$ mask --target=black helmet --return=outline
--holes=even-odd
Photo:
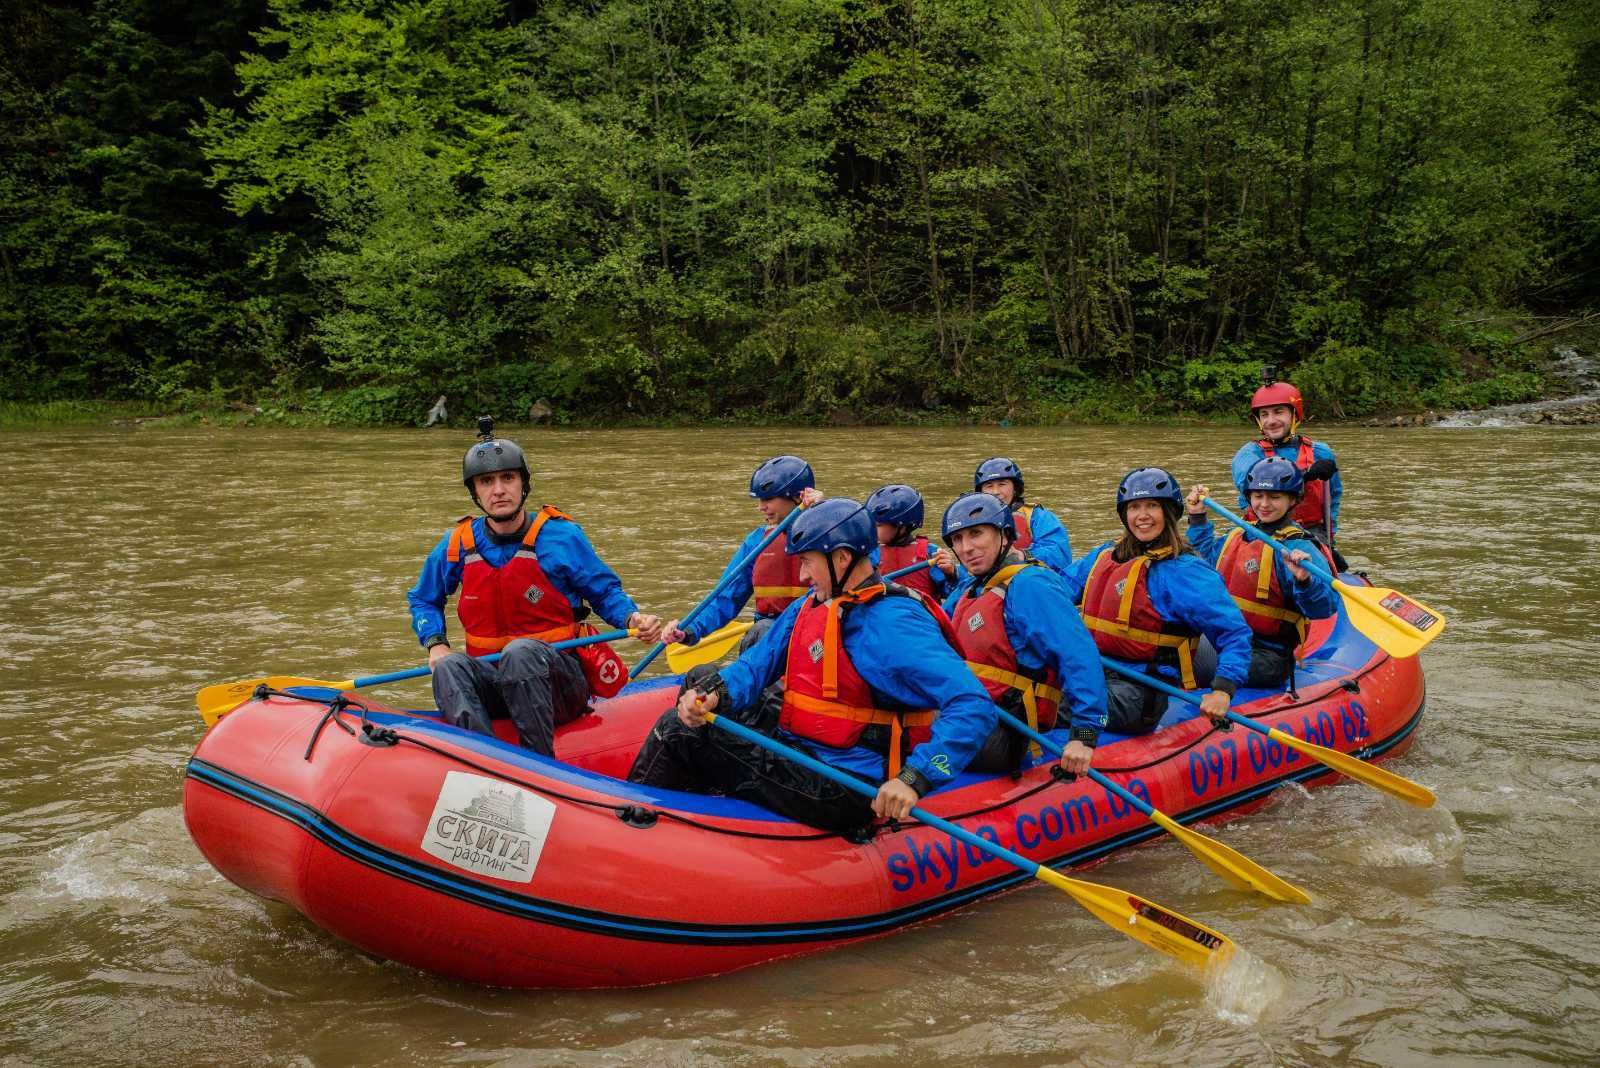
[[[513,440],[493,437],[493,420],[487,416],[479,419],[480,440],[467,450],[462,463],[462,481],[477,504],[477,495],[473,483],[476,476],[515,469],[521,474],[524,501],[531,487],[531,476],[523,450]]]

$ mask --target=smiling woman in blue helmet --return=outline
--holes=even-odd
[[[872,519],[858,502],[837,497],[814,505],[791,526],[787,551],[799,557],[801,578],[812,592],[788,606],[761,640],[722,670],[696,669],[686,675],[676,708],[661,716],[642,747],[629,776],[631,781],[675,789],[724,793],[756,801],[789,818],[843,833],[865,826],[875,818],[905,818],[922,795],[960,774],[972,762],[997,724],[994,705],[953,648],[948,620],[938,606],[907,588],[883,583],[870,558],[877,541]],[[866,781],[882,784],[871,803],[819,774],[722,731],[705,729],[707,710],[733,716],[751,728],[776,737]],[[781,676],[786,680],[782,703],[760,700],[762,691]]]
[[[1247,678],[1251,649],[1249,628],[1217,572],[1191,551],[1178,524],[1185,502],[1177,479],[1165,469],[1145,466],[1128,473],[1118,487],[1116,503],[1125,532],[1119,540],[1102,544],[1075,563],[1064,577],[1101,654],[1188,687],[1211,686],[1200,705],[1214,721],[1224,717],[1234,692]],[[1167,697],[1108,671],[1108,730],[1121,734],[1144,734],[1157,728]],[[1213,677],[1198,674],[1193,656],[1203,634],[1219,653]]]
[[[1278,688],[1292,681],[1296,649],[1305,639],[1309,621],[1331,617],[1338,611],[1339,597],[1329,581],[1301,566],[1314,558],[1336,572],[1331,553],[1290,517],[1302,497],[1305,479],[1296,464],[1287,458],[1275,456],[1257,461],[1248,472],[1243,485],[1257,529],[1282,542],[1289,551],[1282,555],[1264,541],[1246,537],[1242,529],[1234,528],[1223,538],[1217,538],[1204,503],[1210,489],[1203,485],[1194,486],[1187,498],[1188,526],[1186,534],[1196,553],[1215,567],[1252,630],[1252,654],[1246,685],[1255,688]],[[1203,672],[1213,652],[1202,646],[1197,670]]]

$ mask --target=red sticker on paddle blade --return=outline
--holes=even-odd
[[[1438,622],[1438,617],[1397,591],[1392,591],[1380,601],[1380,606],[1419,631],[1426,631]]]

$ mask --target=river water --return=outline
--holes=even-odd
[[[423,553],[468,504],[454,474],[469,437],[458,432],[108,430],[0,435],[0,731],[0,1064],[23,1064],[875,1064],[889,1059],[958,1064],[1359,1064],[1594,1063],[1600,1043],[1600,787],[1590,654],[1600,602],[1600,572],[1590,533],[1600,433],[1590,428],[1330,429],[1349,488],[1340,544],[1354,564],[1446,613],[1450,629],[1424,653],[1430,702],[1417,745],[1394,767],[1438,791],[1439,807],[1416,811],[1361,785],[1283,792],[1264,810],[1213,834],[1314,894],[1311,907],[1275,907],[1229,889],[1170,841],[1115,857],[1091,878],[1136,891],[1225,931],[1248,952],[1210,983],[1105,928],[1059,893],[1030,888],[885,940],[706,981],[628,992],[518,992],[457,986],[369,957],[220,879],[189,843],[178,802],[183,764],[202,732],[192,694],[208,683],[271,673],[347,678],[419,663],[402,599]],[[1152,462],[1221,487],[1239,434],[1214,429],[529,431],[536,498],[575,514],[645,608],[677,615],[709,589],[736,539],[756,522],[744,485],[755,463],[780,450],[808,456],[826,493],[861,496],[886,480],[918,484],[935,517],[983,456],[1008,452],[1024,465],[1029,491],[1063,516],[1078,553],[1112,533],[1114,484],[1128,467]],[[380,691],[387,704],[427,704],[425,682]]]

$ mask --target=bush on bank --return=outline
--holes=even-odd
[[[702,3],[305,0],[92,0],[31,10],[0,28],[0,105],[10,117],[0,137],[0,396],[37,402],[92,397],[219,412],[260,405],[260,419],[368,425],[415,423],[441,392],[462,421],[482,409],[515,416],[545,398],[561,420],[1138,419],[1232,414],[1269,362],[1300,383],[1320,415],[1358,417],[1408,398],[1436,407],[1524,399],[1542,389],[1539,353],[1478,325],[1482,309],[1543,310],[1582,302],[1600,258],[1599,20],[1592,7],[1529,0],[936,0],[896,6],[837,0]]]

